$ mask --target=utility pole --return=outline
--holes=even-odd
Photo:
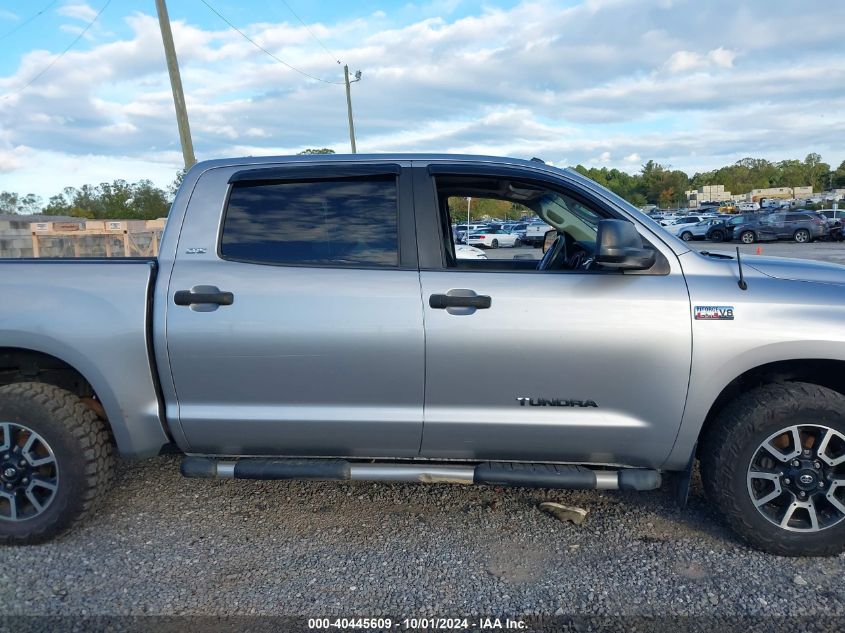
[[[361,71],[356,71],[354,80],[350,81],[348,65],[344,65],[344,70],[347,104],[349,129],[351,148],[353,154],[357,153],[352,110],[350,84],[361,80]]]
[[[180,139],[186,171],[196,163],[192,141],[182,84],[174,44],[168,12],[164,0],[156,0],[156,5],[173,96]]]

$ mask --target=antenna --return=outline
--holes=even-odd
[[[737,245],[736,249],[738,269],[739,269],[739,276],[738,285],[741,290],[747,290],[747,284],[744,278],[741,260],[740,251],[739,247]]]

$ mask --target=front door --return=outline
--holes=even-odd
[[[489,214],[543,212],[542,219],[553,224],[567,244],[567,255],[544,270],[537,269],[542,250],[530,248],[488,249],[486,261],[453,259],[448,240],[443,240],[443,264],[421,262],[421,285],[425,304],[426,358],[425,415],[422,454],[429,457],[574,462],[657,466],[669,454],[682,418],[691,363],[691,325],[688,292],[677,261],[667,246],[658,243],[658,265],[643,274],[625,274],[589,265],[598,219],[611,216],[609,210],[559,185],[531,183],[530,174],[486,175],[483,166],[475,173],[449,174],[449,166],[439,166],[429,187],[418,187],[417,217],[426,212],[442,217],[450,207],[465,213],[466,197]]]
[[[166,327],[169,357],[182,431],[193,453],[290,455],[413,456],[418,453],[422,425],[424,354],[422,311],[413,230],[410,188],[396,165],[341,167],[337,163],[304,171],[291,168],[210,170],[201,177],[188,211],[169,288]],[[210,191],[219,203],[228,187],[230,192],[218,238],[219,208],[199,196]],[[212,301],[229,293],[232,301]],[[206,249],[190,248],[218,244]]]

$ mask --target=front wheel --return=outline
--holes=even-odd
[[[0,544],[25,544],[45,541],[68,529],[87,515],[110,483],[113,471],[112,445],[105,424],[72,393],[51,385],[31,382],[13,384],[0,388]]]
[[[798,243],[806,243],[810,241],[810,235],[808,230],[802,229],[798,229],[794,234],[794,241]]]
[[[700,455],[703,481],[707,495],[719,508],[732,528],[753,546],[778,555],[795,556],[833,555],[845,550],[845,396],[830,389],[808,383],[790,382],[763,386],[750,391],[736,399],[721,412],[702,442]]]
[[[723,231],[717,230],[712,232],[710,236],[710,240],[714,242],[725,242],[725,235]]]
[[[740,236],[740,241],[746,244],[750,244],[755,242],[756,238],[755,234],[751,231],[743,231]]]
[[[495,248],[494,249],[498,248],[499,244],[498,240],[497,239],[493,239],[491,243],[491,248]]]
[[[693,237],[692,233],[688,231],[684,231],[681,235],[682,240],[685,241],[690,241],[694,238]]]

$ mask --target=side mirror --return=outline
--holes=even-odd
[[[550,230],[545,233],[542,248],[542,252],[545,254],[551,248],[555,241],[558,236],[558,232],[555,230]]]
[[[656,260],[656,253],[651,249],[644,248],[642,240],[633,223],[623,220],[611,219],[599,220],[597,231],[595,261],[605,267],[629,270],[644,270],[653,266]]]

